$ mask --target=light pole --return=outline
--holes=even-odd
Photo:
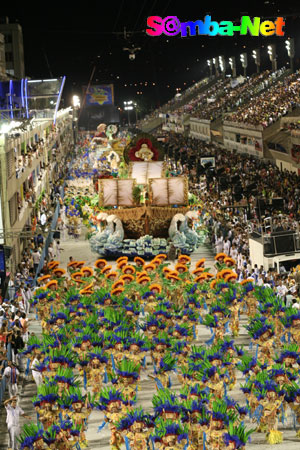
[[[240,59],[242,63],[242,66],[244,70],[244,77],[248,76],[247,75],[247,68],[248,64],[247,53],[243,53],[240,55]]]
[[[235,78],[236,78],[236,58],[234,57],[230,57],[229,60],[229,64],[231,68],[232,72],[232,77]]]
[[[210,77],[212,77],[212,68],[213,70],[212,65],[212,60],[210,59],[208,59],[207,62],[209,69],[210,73]]]
[[[257,73],[260,73],[260,61],[261,63],[260,54],[260,49],[255,49],[254,51],[253,49],[252,55],[255,61],[255,62],[257,69]]]
[[[292,72],[294,72],[294,62],[295,50],[294,39],[292,38],[288,38],[290,39],[286,40],[285,44],[288,54],[288,55],[290,58],[290,67]]]
[[[217,58],[213,58],[213,63],[215,67],[216,76],[220,75],[219,74],[219,69],[218,71],[219,65],[219,63]]]
[[[219,59],[219,64],[220,68],[223,78],[225,78],[226,68],[226,64],[224,56],[219,56],[218,61]]]
[[[74,143],[75,145],[77,141],[78,125],[78,111],[80,108],[80,99],[78,95],[73,95],[72,101],[73,105],[73,129]]]
[[[138,107],[137,103],[134,103],[135,114],[136,118],[136,123],[137,125],[138,117],[138,110],[137,112]]]
[[[276,48],[275,44],[271,44],[269,45],[268,46],[268,50],[269,58],[272,63],[272,70],[273,72],[277,71],[277,61]]]
[[[131,101],[124,101],[124,109],[127,110],[128,116],[128,126],[130,126],[131,125],[130,120],[130,115],[129,111],[132,110],[133,110],[133,101],[129,100]]]

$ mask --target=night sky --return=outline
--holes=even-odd
[[[70,4],[68,9],[59,9],[59,3],[42,4],[33,8],[28,3],[24,9],[3,7],[1,16],[8,16],[11,22],[17,21],[22,25],[23,31],[26,75],[35,78],[48,78],[67,75],[67,82],[64,94],[65,105],[70,104],[72,93],[82,93],[82,85],[87,84],[95,65],[94,83],[113,83],[115,87],[115,105],[122,105],[124,100],[132,99],[137,101],[142,108],[155,107],[174,96],[177,88],[184,89],[208,74],[207,59],[220,55],[237,57],[237,73],[243,73],[239,58],[240,52],[248,52],[249,74],[256,70],[251,54],[253,49],[261,47],[262,57],[262,69],[270,68],[266,46],[271,43],[277,43],[278,68],[289,61],[284,43],[287,36],[296,38],[296,67],[300,67],[300,1],[253,1],[241,2],[239,7],[236,1],[227,2],[223,1],[223,6],[214,6],[214,2],[197,2],[193,1],[161,0],[119,0],[121,1],[100,2],[97,7],[83,2],[79,6]],[[186,38],[161,36],[157,37],[150,37],[145,34],[147,16],[154,15],[165,17],[169,15],[178,16],[181,22],[202,19],[209,13],[213,20],[240,20],[242,15],[257,16],[274,19],[278,16],[286,17],[285,37],[218,37],[198,36]],[[134,61],[130,61],[128,55],[122,48],[132,46],[141,47]],[[128,34],[124,38],[124,26]]]

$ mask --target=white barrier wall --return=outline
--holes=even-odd
[[[202,140],[206,142],[210,142],[211,140],[210,120],[199,119],[192,117],[191,116],[189,122],[190,126],[190,136],[200,140]]]
[[[250,238],[249,239],[249,240],[250,260],[253,267],[255,263],[259,267],[265,263],[264,258],[265,260],[263,253],[263,244],[254,239]]]
[[[249,128],[242,124],[226,121],[224,121],[223,127],[224,145],[227,149],[231,150],[237,150],[238,152],[245,153],[259,157],[263,158],[264,155],[263,150],[263,132],[262,127],[249,127]]]

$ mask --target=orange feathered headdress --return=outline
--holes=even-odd
[[[56,287],[58,284],[57,280],[51,280],[46,284],[46,288],[48,288],[55,285]]]
[[[198,267],[199,268],[204,267],[204,266],[206,259],[207,258],[203,258],[199,260],[198,260],[195,266],[197,270]]]
[[[176,271],[180,273],[180,270],[184,271],[182,272],[187,272],[188,270],[185,264],[177,263],[175,266]]]
[[[131,265],[124,265],[126,266],[122,267],[122,271],[125,275],[125,273],[129,273],[131,274],[135,273],[135,268]]]
[[[121,276],[120,279],[121,280],[127,281],[126,280],[132,281],[134,280],[134,276],[130,274],[125,274]]]
[[[51,275],[45,275],[43,276],[38,278],[37,280],[39,283],[46,280],[51,278]]]
[[[111,289],[113,290],[119,287],[123,287],[125,283],[123,280],[120,279],[118,280],[113,284]]]
[[[191,258],[187,255],[180,255],[178,258],[178,263],[182,264],[186,264],[190,262],[191,262]]]
[[[101,269],[105,267],[107,263],[108,262],[104,259],[98,259],[95,263],[95,267],[99,269]]]
[[[108,272],[112,269],[112,266],[110,265],[106,266],[101,270],[102,275],[103,274],[104,274]]]
[[[59,277],[63,276],[66,272],[66,270],[62,268],[57,268],[53,270],[53,274],[58,277]]]
[[[118,273],[114,271],[112,271],[108,273],[104,276],[108,279],[112,278],[111,277],[115,278],[118,277]]]
[[[179,277],[170,273],[166,275],[166,278],[169,280],[174,280],[178,281],[180,280]]]
[[[81,269],[81,273],[82,272],[84,277],[88,277],[93,276],[94,272],[92,268],[88,267],[82,267]],[[88,273],[88,275],[84,274],[87,273]]]
[[[143,266],[143,269],[147,271],[152,271],[156,269],[156,266],[153,264],[147,264]]]
[[[79,261],[72,261],[68,263],[67,266],[68,267],[74,267],[72,266],[76,267],[76,266],[78,262]]]
[[[111,295],[117,295],[123,292],[125,290],[121,287],[117,288],[116,288],[111,291]]]
[[[137,280],[137,283],[140,284],[141,284],[146,281],[146,282],[150,282],[151,280],[149,277],[145,276],[141,277],[140,276]]]
[[[134,259],[134,262],[137,263],[141,263],[141,265],[144,265],[145,264],[145,260],[142,258],[138,256],[137,255]]]
[[[225,277],[225,281],[228,282],[231,280],[234,280],[238,278],[237,274],[233,272],[229,274]]]
[[[232,273],[232,270],[228,268],[229,269],[224,269],[217,273],[217,279],[223,278],[224,280],[225,278],[228,274]]]
[[[150,285],[149,290],[152,291],[156,289],[156,291],[157,289],[159,293],[161,293],[162,289],[162,288],[159,284],[153,283],[155,284]]]
[[[59,262],[57,261],[52,261],[48,263],[48,267],[51,271],[52,270],[57,267],[59,266]]]
[[[218,253],[215,257],[215,260],[218,261],[220,260],[218,259],[223,259],[227,257],[228,255],[224,253],[220,252],[222,253]]]
[[[118,264],[122,261],[125,261],[127,264],[128,258],[127,256],[122,256],[120,257],[116,260],[117,265]]]
[[[195,276],[199,276],[199,274],[203,273],[205,269],[202,267],[198,267],[200,268],[196,268],[193,272],[192,270],[192,274],[197,275]]]
[[[160,254],[156,256],[155,259],[159,259],[164,260],[168,257],[167,256],[166,254]]]

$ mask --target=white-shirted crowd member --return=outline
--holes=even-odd
[[[243,264],[243,257],[242,253],[238,253],[237,260],[237,265],[238,269],[242,271],[244,269]]]
[[[280,280],[279,284],[276,289],[278,295],[283,299],[285,296],[288,290],[287,286],[283,284],[282,280]]]
[[[18,296],[19,301],[18,304],[18,308],[21,312],[25,312],[25,308],[24,299],[23,300],[22,296]]]
[[[254,271],[256,275],[259,275],[259,270],[257,264],[254,264]]]
[[[9,436],[9,449],[14,450],[18,450],[19,446],[18,439],[20,435],[21,431],[20,424],[20,415],[30,420],[32,419],[31,416],[27,416],[24,412],[17,404],[17,397],[15,396],[8,399],[3,403],[6,409],[7,415],[6,420]]]
[[[61,250],[63,250],[60,246],[60,241],[58,240],[53,241],[55,242],[55,255],[58,261],[60,260],[60,254]]]
[[[3,373],[3,375],[6,379],[6,381],[8,388],[9,393],[9,397],[13,397],[13,396],[18,394],[18,387],[17,383],[18,383],[19,372],[18,370],[11,361],[8,361],[8,365],[5,369]]]
[[[264,278],[263,274],[259,274],[258,277],[257,284],[258,286],[262,286],[264,283],[263,277]]]
[[[231,244],[230,240],[227,237],[223,244],[223,252],[228,255],[229,255]]]
[[[232,246],[230,250],[229,256],[235,260],[236,261],[237,261],[238,253],[238,251],[235,244],[232,244]]]
[[[49,257],[51,259],[49,260],[54,259],[55,251],[53,247],[53,246],[52,242],[51,244],[49,244],[48,251],[48,255]]]
[[[34,368],[40,364],[41,356],[42,355],[36,355],[31,364],[32,375],[37,386],[37,387],[41,385],[43,382],[42,374],[37,370]]]
[[[264,285],[263,283],[264,287],[266,287],[270,288],[271,286],[268,280],[269,279],[265,279],[264,281]]]
[[[12,276],[11,274],[8,284],[8,291],[9,299],[10,301],[14,299],[15,291],[15,286],[14,281]]]
[[[290,284],[289,289],[292,294],[296,294],[297,290],[297,288],[295,280],[291,280]]]
[[[298,309],[300,309],[300,305],[297,300],[298,299],[294,299],[293,302],[292,307]]]
[[[221,253],[223,250],[223,237],[219,237],[217,238],[216,239],[216,245],[215,243],[216,249],[216,253]]]
[[[288,308],[291,307],[293,303],[294,297],[290,291],[288,291],[286,295],[286,305],[284,305]]]

